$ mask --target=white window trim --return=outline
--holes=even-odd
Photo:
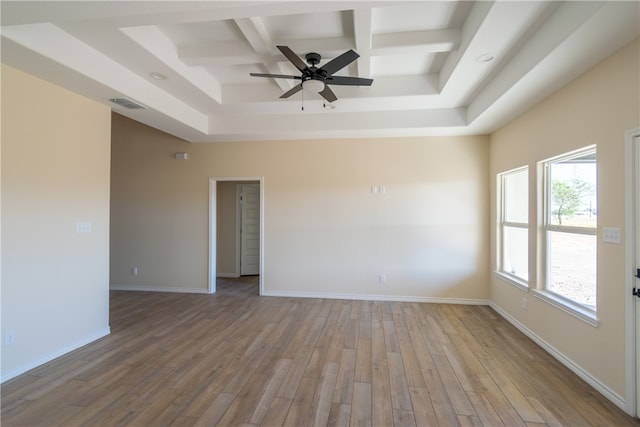
[[[561,310],[595,327],[599,327],[599,321],[597,315],[597,298],[596,301],[596,309],[593,310],[577,302],[549,290],[548,289],[549,276],[548,272],[549,260],[549,252],[548,232],[553,231],[597,236],[597,228],[576,227],[555,225],[549,224],[549,217],[548,212],[551,202],[551,196],[547,180],[548,178],[548,165],[560,160],[569,159],[583,155],[593,151],[597,154],[596,145],[592,145],[539,162],[540,168],[537,170],[542,171],[543,175],[542,180],[544,205],[541,213],[542,217],[542,231],[541,242],[544,249],[544,263],[540,271],[542,279],[543,289],[533,289],[535,296]],[[596,276],[596,291],[598,285]]]
[[[551,225],[547,225],[545,229],[547,231],[558,232],[562,232],[576,234],[590,235],[597,236],[597,228],[578,227],[566,226]]]
[[[497,277],[510,284],[516,287],[525,292],[529,292],[529,285],[527,281],[525,281],[521,278],[503,271],[495,271],[494,273]]]
[[[517,276],[503,270],[504,246],[504,227],[522,228],[529,231],[529,222],[524,223],[504,221],[505,214],[504,187],[504,177],[508,175],[526,171],[528,177],[529,171],[528,165],[502,172],[497,173],[500,199],[499,200],[499,216],[498,223],[499,233],[498,237],[497,269],[495,276],[501,279],[525,292],[529,292],[529,281]]]
[[[600,323],[596,312],[567,298],[552,292],[545,290],[533,289],[533,294],[538,298],[571,315],[576,318],[585,322],[594,327],[598,327]]]
[[[505,221],[503,222],[502,223],[503,228],[504,226],[517,228],[528,229],[528,223],[522,223]]]

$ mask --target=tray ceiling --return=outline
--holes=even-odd
[[[192,142],[309,138],[483,134],[492,132],[638,36],[640,26],[638,2],[556,1],[463,1],[381,2],[297,1],[293,2],[245,1],[40,2],[2,1],[2,62],[109,105],[114,111]],[[375,79],[371,87],[331,86],[339,100],[326,104],[318,94],[301,91],[287,99],[278,98],[298,81],[252,77],[248,73],[299,74],[275,46],[287,45],[302,58],[310,51],[323,55],[320,66],[350,48],[358,52],[360,59],[335,74]],[[146,108],[129,110],[108,100],[124,97]]]

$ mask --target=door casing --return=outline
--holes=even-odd
[[[216,258],[217,254],[216,242],[217,236],[217,183],[221,181],[258,181],[260,188],[260,261],[259,284],[259,294],[262,295],[264,288],[264,186],[264,177],[209,177],[209,260],[208,283],[208,291],[211,295],[216,292],[217,262]]]
[[[635,269],[640,267],[640,198],[638,194],[640,190],[640,127],[627,131],[625,137],[625,254],[625,290],[627,294],[625,307],[626,311],[626,334],[625,369],[626,373],[625,396],[626,405],[625,410],[630,416],[638,417],[640,409],[640,335],[640,298],[632,297],[632,289],[636,286]]]

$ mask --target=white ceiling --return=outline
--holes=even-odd
[[[640,2],[574,1],[421,1],[417,2],[317,1],[125,1],[38,1],[1,1],[2,62],[109,105],[114,111],[192,142],[310,138],[487,134],[516,116],[640,35]],[[278,98],[298,81],[253,77],[249,73],[299,74],[275,46],[287,45],[300,56],[312,51],[322,55],[321,65],[350,48],[358,52],[361,58],[335,74],[374,78],[372,87],[332,86],[338,100],[325,106],[319,94],[299,92],[287,99]],[[147,108],[130,111],[110,102],[109,98],[125,97]],[[478,61],[485,53],[495,57],[489,62]],[[161,73],[167,80],[155,80],[149,73]]]

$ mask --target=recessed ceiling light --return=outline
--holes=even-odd
[[[476,60],[477,62],[484,63],[492,61],[494,58],[495,60],[496,54],[494,53],[486,53],[477,57]]]
[[[167,76],[157,72],[151,72],[150,71],[149,76],[156,80],[167,80]]]

